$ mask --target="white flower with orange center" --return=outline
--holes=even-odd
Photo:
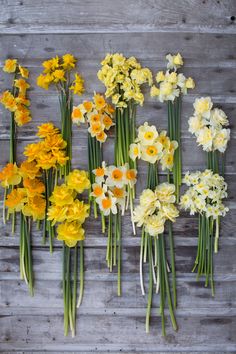
[[[125,189],[126,188],[122,188],[114,187],[115,188],[111,188],[111,191],[113,195],[116,199],[117,205],[118,203],[121,207],[124,212],[125,204],[125,199],[127,195],[127,193]]]
[[[147,146],[142,146],[141,149],[141,158],[145,161],[149,162],[150,163],[154,163],[159,160],[162,156],[162,152],[163,148],[162,144],[161,144],[157,142],[155,144]]]
[[[154,144],[155,141],[158,136],[158,133],[155,126],[149,126],[147,122],[145,122],[144,125],[140,126],[138,130],[138,139],[142,145],[150,145]]]
[[[101,122],[101,115],[96,111],[92,111],[91,113],[87,115],[88,119],[88,121],[90,125],[96,123]]]
[[[103,109],[106,105],[106,102],[103,96],[99,94],[95,94],[94,97],[94,101],[96,109],[99,110]]]
[[[102,165],[102,166],[97,168],[92,171],[95,176],[95,180],[97,184],[104,182],[106,171],[106,164],[103,160]]]
[[[83,104],[84,110],[85,108],[86,113],[90,113],[92,111],[93,107],[93,103],[90,101],[84,101]]]
[[[102,131],[96,135],[96,139],[101,143],[104,143],[105,142],[107,138],[107,134],[103,131]]]
[[[136,160],[136,158],[140,159],[141,155],[141,151],[140,144],[138,143],[134,143],[130,145],[129,153],[129,157],[134,161]]]
[[[88,131],[91,135],[93,137],[97,136],[99,134],[103,131],[104,131],[104,127],[105,128],[103,124],[100,121],[92,124],[91,124],[88,130]]]
[[[85,118],[82,109],[81,111],[81,107],[77,106],[78,107],[74,106],[73,109],[71,117],[73,121],[73,123],[74,123],[78,124],[83,123],[85,122]]]
[[[126,180],[128,185],[131,187],[132,187],[136,184],[137,180],[137,170],[135,169],[131,169],[127,168],[125,175]]]
[[[102,119],[102,123],[104,124],[106,130],[109,130],[111,126],[115,125],[114,124],[110,116],[109,116],[105,114]]]
[[[104,196],[104,197],[98,200],[98,203],[101,211],[103,212],[104,216],[106,216],[110,214],[110,213],[115,214],[117,214],[117,211],[116,198],[114,198],[110,193],[108,196]]]
[[[89,194],[92,196],[96,199],[97,203],[98,201],[98,200],[105,197],[105,193],[107,192],[107,186],[105,184],[103,185],[97,183],[93,183],[95,184],[92,184],[92,192]]]
[[[126,184],[125,181],[126,168],[124,167],[109,166],[107,169],[107,177],[106,184],[111,187],[115,186],[119,188],[121,188]]]

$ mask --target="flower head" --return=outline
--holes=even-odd
[[[88,178],[88,173],[85,171],[76,169],[69,173],[69,174],[66,178],[66,182],[68,187],[75,190],[78,193],[83,193],[83,191],[90,188],[90,182]]]

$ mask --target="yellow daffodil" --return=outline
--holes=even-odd
[[[62,206],[69,205],[73,203],[75,194],[74,190],[70,188],[70,187],[64,184],[63,184],[59,186],[55,186],[51,198],[50,196],[50,201],[58,206]]]
[[[22,211],[22,213],[26,216],[32,217],[34,221],[39,220],[43,220],[45,217],[46,203],[45,198],[39,195],[29,196],[27,203],[23,206]]]
[[[77,221],[83,224],[85,220],[89,215],[89,204],[85,204],[84,202],[77,199],[78,200],[74,200],[74,203],[69,205],[67,212],[66,219],[68,222]]]
[[[45,193],[45,187],[44,183],[42,183],[39,179],[35,178],[33,179],[29,178],[25,178],[23,181],[23,185],[26,190],[27,190],[27,194],[30,196],[32,196],[40,194]]]
[[[27,178],[34,179],[41,176],[40,168],[39,167],[35,161],[29,161],[27,160],[22,162],[19,169],[19,173],[24,179]]]
[[[24,67],[20,65],[19,64],[19,69],[20,73],[23,78],[28,78],[29,76],[29,70]]]
[[[41,138],[45,138],[59,133],[59,129],[52,124],[54,123],[50,123],[44,123],[37,127],[38,129],[38,131],[36,135],[40,137]]]
[[[64,241],[67,246],[70,247],[74,247],[77,243],[79,241],[84,240],[84,230],[79,222],[74,221],[72,222],[65,222],[61,224],[60,223],[58,227],[57,228],[58,237],[57,235],[58,240],[63,241]]]
[[[90,182],[88,178],[88,173],[85,171],[76,169],[69,173],[69,174],[66,178],[67,186],[72,189],[73,189],[78,193],[83,193],[83,191],[90,188]]]
[[[15,59],[7,59],[4,64],[3,71],[9,73],[14,73],[16,71],[17,65],[17,60]]]
[[[21,175],[19,174],[19,170],[15,162],[13,165],[12,163],[8,163],[0,172],[0,176],[1,186],[5,188],[9,187],[10,186],[18,185],[21,181]]]
[[[14,188],[7,196],[7,200],[6,198],[5,204],[8,208],[9,212],[12,213],[15,211],[17,212],[21,211],[24,205],[27,200],[27,193],[25,188]]]

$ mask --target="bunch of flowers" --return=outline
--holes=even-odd
[[[88,127],[88,151],[89,173],[90,181],[92,185],[95,181],[95,177],[92,171],[97,168],[101,166],[103,158],[102,147],[102,143],[106,142],[107,136],[106,132],[114,125],[113,120],[113,116],[114,110],[112,106],[106,102],[104,96],[95,93],[92,101],[84,101],[83,103],[73,107],[72,116],[72,121],[79,126],[82,123],[86,123]],[[91,197],[94,202],[94,214],[97,218],[97,210],[96,203],[93,197]]]
[[[173,168],[174,160],[174,151],[178,148],[178,144],[175,140],[171,141],[167,134],[163,129],[159,134],[155,126],[151,126],[146,122],[138,128],[138,132],[137,137],[134,143],[130,145],[129,155],[132,160],[140,159],[147,162],[151,164],[155,164],[159,162],[161,164],[162,170],[170,170]]]
[[[142,233],[140,253],[140,282],[142,294],[145,295],[142,270],[143,268],[143,262],[146,263],[148,258],[149,268],[149,279],[148,300],[146,316],[146,332],[149,333],[149,327],[153,293],[153,284],[156,285],[156,293],[160,293],[160,312],[162,320],[162,333],[165,337],[165,316],[164,312],[165,308],[166,298],[167,297],[170,316],[174,330],[177,330],[177,326],[174,311],[176,304],[176,296],[174,248],[172,234],[172,228],[170,235],[171,266],[173,275],[173,287],[174,303],[172,299],[169,281],[169,271],[167,260],[165,245],[165,236],[163,235],[166,221],[168,221],[170,231],[170,223],[174,223],[179,215],[179,211],[174,204],[176,200],[175,193],[175,185],[168,183],[161,183],[154,189],[145,189],[140,196],[140,202],[134,211],[134,219],[138,227],[142,227]]]
[[[112,98],[112,102],[116,107],[125,108],[128,106],[128,102],[132,100],[138,104],[143,105],[144,100],[144,96],[141,90],[141,85],[148,83],[150,87],[152,83],[152,76],[151,71],[147,68],[142,68],[141,64],[137,60],[135,57],[126,58],[123,54],[116,53],[114,54],[107,54],[105,58],[101,63],[102,67],[100,71],[99,69],[98,76],[99,80],[102,81],[106,88],[105,96]]]
[[[74,79],[75,80],[71,79],[71,72],[75,67],[77,59],[73,55],[69,54],[66,54],[61,57],[57,56],[51,59],[45,61],[41,64],[44,68],[43,73],[38,76],[37,81],[37,85],[46,90],[52,85],[56,86],[58,92],[60,105],[61,115],[61,125],[62,135],[67,144],[66,149],[66,154],[69,158],[66,164],[63,168],[63,174],[65,175],[69,174],[72,154],[72,125],[71,116],[73,104],[73,94],[80,96],[84,91],[84,81],[78,73],[75,74]]]
[[[41,140],[35,143],[31,143],[26,146],[24,150],[24,154],[27,158],[27,161],[24,162],[24,168],[27,172],[29,170],[40,169],[40,173],[43,174],[43,177],[46,188],[46,209],[48,209],[50,203],[49,201],[52,191],[54,187],[57,183],[58,177],[58,173],[61,168],[66,165],[68,158],[66,155],[66,148],[67,144],[59,131],[59,129],[49,122],[39,125],[37,135]],[[50,248],[50,252],[52,252],[53,247],[54,229],[49,220],[45,218],[44,219],[43,244],[46,242],[46,236],[48,232],[49,238]]]
[[[64,335],[68,334],[69,325],[74,338],[76,326],[76,308],[77,286],[77,245],[80,244],[80,292],[77,307],[79,307],[81,303],[83,295],[84,274],[83,259],[83,241],[85,237],[85,232],[83,228],[83,224],[89,215],[89,205],[78,199],[78,195],[82,193],[85,190],[90,188],[90,182],[86,171],[76,169],[69,173],[65,180],[64,184],[55,187],[50,198],[51,203],[52,203],[48,210],[48,220],[51,221],[53,225],[57,223],[57,235],[58,240],[63,241],[63,287],[64,309]],[[72,272],[72,248],[74,252],[73,262],[73,280],[71,274]],[[73,288],[71,285],[72,279],[73,281]]]
[[[224,111],[218,108],[213,108],[213,104],[210,97],[202,97],[196,99],[193,105],[194,107],[194,112],[193,116],[189,120],[189,131],[196,136],[198,145],[202,146],[204,151],[208,152],[208,168],[212,169],[215,172],[219,172],[218,152],[223,154],[227,147],[228,142],[230,138],[230,129],[224,128],[229,125],[228,119]]]
[[[0,96],[0,101],[7,110],[11,112],[10,137],[10,151],[9,162],[13,164],[16,160],[15,152],[16,148],[15,144],[16,142],[16,125],[20,127],[30,122],[31,120],[31,113],[29,109],[30,103],[29,99],[27,97],[27,91],[30,86],[25,79],[28,79],[29,73],[27,69],[22,66],[18,63],[17,59],[7,59],[4,64],[3,71],[14,75],[11,92],[10,90],[4,91]]]
[[[122,238],[121,229],[121,216],[124,215],[126,205],[127,189],[129,185],[132,189],[136,183],[137,171],[134,169],[129,169],[128,163],[122,166],[106,166],[105,162],[103,162],[101,167],[97,168],[93,172],[95,176],[95,183],[92,184],[92,190],[91,195],[95,200],[98,205],[101,212],[104,217],[108,217],[108,231],[107,248],[106,259],[108,267],[112,272],[113,266],[117,265],[118,279],[118,296],[121,296],[121,236]],[[102,232],[105,233],[105,223],[102,217],[103,222],[102,225]],[[133,221],[133,215],[132,217],[132,223]]]
[[[214,252],[218,253],[219,227],[219,216],[224,217],[229,209],[223,204],[222,200],[227,197],[227,183],[225,182],[223,177],[216,173],[214,174],[212,170],[207,169],[203,172],[187,173],[182,181],[189,187],[185,193],[181,198],[180,205],[182,209],[190,211],[190,215],[199,214],[198,246],[197,256],[193,270],[193,272],[196,268],[198,273],[197,280],[200,276],[205,275],[205,286],[208,286],[209,279],[211,283],[212,295],[214,296],[213,264],[213,241],[214,243]]]
[[[135,143],[130,145],[130,149],[129,154],[131,159],[141,159],[148,162],[148,168],[147,189],[140,198],[141,205],[135,209],[134,217],[134,221],[138,222],[138,226],[143,226],[140,250],[140,282],[142,294],[145,295],[143,280],[143,263],[149,262],[149,279],[148,300],[146,320],[146,331],[149,332],[150,313],[151,309],[153,292],[153,283],[157,285],[157,293],[160,289],[161,302],[160,300],[160,309],[162,317],[162,332],[165,336],[165,322],[164,313],[165,297],[167,296],[172,321],[174,329],[176,329],[176,324],[174,316],[168,276],[164,240],[162,234],[164,230],[164,224],[167,219],[162,216],[161,209],[164,207],[167,213],[177,213],[176,208],[172,205],[165,204],[161,205],[159,201],[153,197],[159,190],[171,196],[167,203],[174,203],[176,198],[173,194],[175,193],[175,185],[167,183],[158,186],[158,164],[159,162],[163,170],[168,170],[168,179],[170,182],[169,173],[173,167],[174,161],[174,153],[178,146],[178,143],[167,136],[166,131],[163,131],[159,134],[155,126],[149,126],[146,121],[143,125],[138,128],[138,135]],[[172,280],[173,298],[174,308],[177,304],[175,267],[174,246],[171,218],[168,222],[168,227],[170,246],[171,260]],[[160,230],[158,239],[152,237],[157,230]],[[149,223],[145,225],[144,219],[148,216]],[[157,257],[158,249],[161,249],[160,258]],[[153,252],[155,255],[155,262],[153,262]],[[143,201],[147,208],[144,209]],[[163,203],[167,202],[164,197]]]
[[[5,213],[5,205],[8,209],[8,215],[13,213],[13,218],[15,218],[15,213],[20,213],[21,226],[20,227],[20,271],[21,279],[24,279],[29,288],[30,294],[33,295],[33,272],[32,263],[31,240],[31,226],[32,220],[39,222],[44,219],[46,207],[45,194],[45,186],[41,179],[41,174],[40,169],[35,165],[30,167],[28,161],[23,161],[18,169],[16,164],[9,163],[4,167],[0,173],[1,186],[4,188],[11,188],[11,192],[6,196],[4,208]]]
[[[115,115],[115,124],[116,128],[115,139],[115,165],[123,165],[128,162],[130,168],[136,168],[135,163],[129,157],[129,145],[134,142],[135,138],[136,114],[136,105],[143,105],[144,99],[142,88],[144,84],[152,85],[152,74],[150,70],[142,67],[135,57],[126,58],[122,54],[116,53],[114,54],[107,54],[105,58],[101,63],[102,67],[98,74],[98,78],[105,85],[106,89],[105,96],[112,98],[112,103],[116,106]],[[135,195],[134,189],[128,188],[128,196],[130,203],[132,203]]]
[[[183,64],[183,59],[179,53],[175,55],[168,54],[166,58],[168,62],[167,65],[167,69],[165,72],[161,71],[157,72],[156,77],[156,81],[157,85],[152,85],[150,93],[151,97],[156,97],[161,102],[167,102],[168,108],[168,133],[171,140],[176,140],[178,143],[178,148],[175,154],[174,160],[173,177],[173,182],[176,187],[176,192],[177,200],[179,200],[179,189],[181,184],[182,178],[181,146],[181,96],[187,94],[188,89],[193,89],[195,86],[195,82],[191,77],[187,78],[181,73],[176,72]]]

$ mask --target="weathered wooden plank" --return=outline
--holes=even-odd
[[[135,0],[128,1],[122,0],[118,2],[106,0],[100,1],[88,1],[84,2],[68,1],[65,7],[63,0],[57,1],[55,4],[48,0],[44,0],[39,3],[33,5],[30,0],[11,2],[4,6],[0,18],[0,28],[3,33],[24,33],[59,32],[67,33],[100,32],[159,31],[168,31],[211,32],[215,33],[222,32],[235,33],[235,27],[233,15],[235,15],[235,3],[233,0],[209,1],[182,0],[174,3],[170,0],[164,2],[160,0],[151,1],[147,2],[143,0],[137,3]],[[63,9],[63,17],[58,9]]]
[[[192,66],[204,67],[207,66],[221,67],[226,65],[235,67],[235,52],[236,48],[235,35],[225,34],[195,34],[174,32],[176,33],[138,33],[114,34],[72,34],[69,36],[65,34],[60,34],[52,35],[48,34],[28,35],[1,35],[0,49],[0,53],[1,64],[6,57],[16,57],[22,60],[25,58],[31,62],[35,59],[41,61],[56,55],[62,55],[68,52],[72,52],[77,57],[81,60],[91,60],[91,58],[98,58],[97,64],[99,67],[99,61],[102,60],[107,52],[120,52],[127,56],[134,56],[139,60],[155,60],[157,67],[166,67],[165,56],[168,53],[181,52],[185,60],[187,66],[190,62]]]
[[[120,350],[126,352],[135,351],[137,347],[139,352],[145,352],[147,348],[151,353],[168,349],[168,351],[181,350],[198,350],[202,351],[207,350],[218,352],[235,350],[235,339],[236,321],[235,317],[221,316],[223,317],[211,316],[204,317],[186,316],[178,316],[179,331],[174,334],[168,319],[167,322],[167,335],[165,338],[161,337],[161,323],[160,318],[155,312],[151,322],[151,329],[149,335],[145,335],[144,331],[145,321],[145,317],[138,314],[129,317],[116,314],[99,316],[94,315],[88,316],[81,315],[78,320],[77,329],[77,335],[72,341],[70,337],[63,337],[63,316],[45,316],[41,315],[37,316],[23,315],[2,316],[0,321],[3,332],[1,335],[2,349],[33,350],[61,350],[63,344],[63,350],[70,351],[76,350],[82,352],[87,350],[94,351],[107,351]]]
[[[47,276],[57,279],[61,279],[61,271],[62,253],[61,249],[55,249],[53,255],[50,255],[47,248],[34,249],[33,251],[35,275],[40,279],[48,279]],[[100,274],[109,272],[105,261],[105,247],[90,247],[85,249],[85,271],[89,279],[96,280],[99,275]],[[185,245],[178,245],[178,242],[175,249],[176,261],[176,266],[179,276],[191,273],[196,254],[196,246],[187,244]],[[228,259],[234,260],[234,247],[223,243],[217,255],[214,255],[215,267],[215,272],[217,276],[232,275],[236,270],[236,265],[232,262],[228,262]],[[16,279],[18,279],[19,269],[19,249],[1,248],[0,251],[1,257],[0,272],[4,273],[5,271],[7,277],[10,272],[16,273]],[[139,274],[139,245],[127,247],[125,245],[122,250],[122,256],[123,274]],[[114,267],[114,271],[116,272],[116,267]],[[224,257],[226,253],[228,257]]]

